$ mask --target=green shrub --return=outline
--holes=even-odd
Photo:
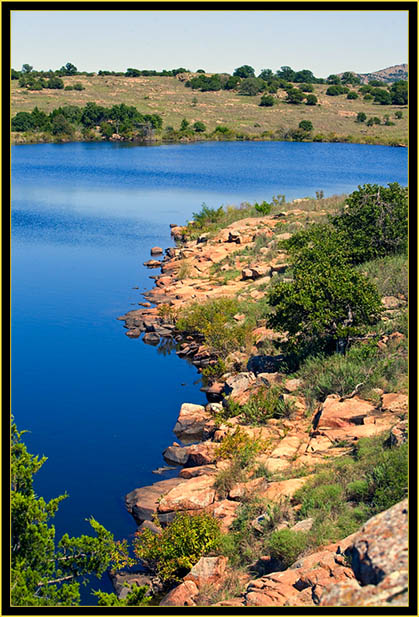
[[[201,121],[197,121],[193,124],[193,128],[195,132],[199,132],[199,133],[207,131],[206,130],[206,125]]]
[[[272,204],[269,203],[264,200],[261,204],[255,203],[254,207],[257,213],[261,214],[263,216],[270,214],[270,213],[272,209]]]
[[[154,534],[148,529],[135,533],[134,548],[135,555],[145,563],[149,569],[157,573],[163,582],[172,582],[179,581],[193,566],[201,557],[217,547],[220,539],[220,531],[218,521],[212,516],[206,513],[191,515],[184,513],[179,514],[158,534]]]
[[[238,461],[233,460],[231,464],[225,469],[220,470],[217,474],[214,482],[214,486],[217,492],[223,499],[227,497],[230,490],[234,487],[237,482],[245,481],[245,477],[243,473],[243,470]]]
[[[198,227],[204,227],[210,224],[219,222],[224,214],[224,210],[222,206],[216,209],[210,207],[203,203],[201,209],[201,211],[197,213],[193,213],[193,219]]]
[[[259,106],[270,107],[274,106],[275,100],[275,99],[272,95],[268,94],[264,94],[261,98],[259,105]]]
[[[328,484],[324,485],[316,486],[305,492],[301,507],[301,517],[309,517],[315,511],[319,511],[320,510],[326,514],[337,512],[342,508],[344,501],[344,492],[342,486],[339,484]]]
[[[406,443],[401,446],[384,452],[368,475],[367,479],[369,483],[371,511],[375,514],[387,509],[407,496],[408,482],[408,448]]]
[[[306,120],[302,120],[299,124],[299,128],[303,130],[308,132],[313,130],[313,125],[311,121]]]
[[[241,324],[234,321],[233,316],[238,312],[239,304],[236,299],[226,298],[222,298],[214,300],[210,300],[204,303],[195,302],[185,308],[176,323],[176,327],[180,331],[192,334],[199,334],[203,336],[206,344],[213,353],[224,359],[231,352],[246,346],[250,342],[251,330],[248,324]]]
[[[268,443],[260,438],[255,439],[251,437],[238,425],[233,432],[228,434],[222,441],[215,451],[215,457],[222,459],[229,459],[243,469],[250,466],[258,455],[267,448]]]
[[[317,97],[313,94],[309,94],[306,99],[306,105],[312,106],[316,105],[318,101]]]
[[[307,545],[307,533],[299,531],[293,531],[289,529],[281,529],[281,530],[272,532],[272,533],[267,540],[266,545],[271,557],[281,560],[285,568],[287,568],[295,562],[300,554],[304,551]]]

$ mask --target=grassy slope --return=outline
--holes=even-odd
[[[163,118],[164,126],[172,126],[178,130],[183,117],[192,122],[200,120],[205,123],[209,132],[215,129],[217,125],[226,125],[240,132],[261,136],[264,131],[271,131],[295,129],[302,119],[310,120],[314,126],[313,134],[319,133],[326,134],[335,133],[339,136],[352,136],[355,141],[368,142],[369,137],[381,143],[394,143],[407,144],[408,124],[408,111],[406,107],[378,105],[360,98],[356,100],[347,100],[345,95],[335,97],[325,96],[327,85],[314,85],[314,92],[320,104],[314,107],[303,105],[289,105],[282,101],[286,96],[283,90],[277,91],[281,101],[272,108],[259,107],[260,95],[253,97],[242,96],[230,91],[206,92],[193,91],[174,77],[146,77],[130,78],[110,76],[76,76],[63,78],[66,86],[80,81],[86,89],[81,91],[45,90],[37,92],[20,88],[16,79],[11,82],[11,94],[12,116],[19,111],[31,111],[36,105],[42,110],[49,112],[61,105],[75,105],[84,106],[89,100],[105,106],[122,103],[136,106],[142,113],[159,113]],[[387,114],[396,126],[375,125],[371,127],[354,122],[359,111],[365,112],[367,117],[376,116],[383,119]],[[394,112],[399,109],[403,110],[403,118],[399,120],[394,119]],[[198,103],[192,103],[195,97]]]

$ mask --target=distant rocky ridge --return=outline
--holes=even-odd
[[[398,80],[408,80],[408,64],[404,63],[379,70],[374,72],[361,74],[353,72],[355,75],[360,78],[362,84],[366,84],[372,80],[379,80],[387,83],[391,83]],[[342,72],[337,75],[342,76],[343,74]]]

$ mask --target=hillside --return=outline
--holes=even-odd
[[[259,107],[261,95],[244,96],[233,90],[224,90],[204,92],[185,87],[184,83],[173,77],[155,77],[93,76],[78,75],[63,77],[64,85],[68,86],[78,82],[82,84],[84,90],[45,89],[37,91],[19,87],[17,79],[11,81],[11,98],[12,118],[18,111],[31,112],[35,106],[48,113],[60,106],[83,106],[90,101],[106,107],[122,103],[135,106],[142,114],[159,114],[163,120],[163,130],[158,139],[178,139],[169,128],[178,131],[184,117],[191,124],[197,121],[204,122],[206,132],[184,138],[185,142],[194,139],[293,139],[289,132],[296,131],[302,119],[310,121],[314,127],[307,140],[322,141],[343,141],[394,145],[407,144],[408,128],[408,110],[406,106],[378,104],[361,96],[354,100],[347,100],[346,95],[326,96],[327,84],[313,84],[313,93],[318,99],[318,105],[290,104],[285,101],[287,94],[282,88],[275,95],[275,105],[271,107]],[[13,137],[14,143],[25,143],[29,141],[51,141],[53,137],[44,138],[14,133]],[[356,122],[358,112],[364,112],[367,117],[377,117],[381,123],[370,126]],[[213,133],[218,127],[228,127],[230,134]],[[403,118],[395,120],[395,113],[402,109]],[[394,125],[384,125],[387,114]],[[77,133],[73,139],[83,139]]]
[[[391,83],[397,80],[408,80],[408,65],[405,63],[396,65],[383,69],[371,73],[357,74],[357,75],[361,80],[362,83],[367,83],[372,80],[377,80],[382,81],[387,83]]]
[[[389,189],[364,186],[347,198],[279,200],[239,209],[213,210],[206,207],[185,227],[171,226],[178,247],[164,250],[155,246],[145,267],[161,270],[144,306],[121,317],[131,339],[143,335],[143,342],[164,349],[168,338],[177,342],[177,355],[193,363],[202,373],[209,404],[183,403],[174,430],[177,440],[162,453],[167,464],[182,466],[179,476],[136,488],[126,495],[126,507],[139,525],[137,553],[149,571],[142,574],[122,572],[113,577],[115,589],[121,598],[122,583],[150,585],[150,594],[157,594],[161,606],[407,606],[407,503],[400,501],[406,496],[408,412],[407,379],[407,259],[404,242],[407,237],[407,191],[395,184]],[[361,314],[360,294],[349,299],[344,283],[349,278],[367,294],[375,294],[377,314],[360,329],[352,322],[349,347],[341,354],[331,346],[318,346],[325,333],[317,328],[325,307],[332,312],[343,299],[340,323],[346,322],[347,301],[354,309],[349,319]],[[372,227],[359,226],[354,246],[351,241],[359,206],[384,208],[394,216],[385,234],[396,242],[374,249],[381,217],[377,209]],[[206,544],[184,569],[181,559],[192,552],[185,540],[192,519],[205,537]],[[286,297],[291,298],[293,314],[283,308]],[[214,518],[219,522],[221,538],[214,529]],[[338,338],[334,327],[326,337]],[[349,267],[347,258],[358,263]],[[158,550],[159,563],[152,559]]]

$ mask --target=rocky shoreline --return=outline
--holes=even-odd
[[[208,404],[204,406],[186,402],[181,407],[174,431],[179,441],[168,446],[163,453],[164,461],[180,468],[178,477],[159,481],[150,486],[136,488],[125,497],[126,506],[141,529],[148,528],[157,533],[156,519],[164,526],[179,512],[193,513],[208,512],[218,519],[222,530],[227,531],[244,499],[251,493],[273,504],[280,504],[285,497],[292,504],[293,495],[311,477],[310,470],[319,464],[346,454],[357,440],[391,430],[392,439],[401,444],[407,437],[406,423],[398,417],[407,411],[407,396],[399,393],[385,393],[377,389],[378,404],[361,399],[356,392],[349,396],[330,395],[312,413],[308,413],[305,399],[299,391],[299,379],[282,379],[277,372],[279,357],[262,354],[259,344],[268,339],[274,340],[279,336],[262,321],[252,331],[254,343],[250,357],[238,351],[234,354],[232,371],[200,388],[207,394]],[[273,265],[262,248],[253,263],[233,255],[237,250],[252,247],[259,237],[273,238],[280,223],[291,220],[297,224],[308,213],[298,208],[300,200],[295,200],[294,209],[270,216],[241,219],[212,235],[203,234],[195,240],[187,240],[183,226],[171,225],[171,233],[178,246],[165,249],[153,247],[146,268],[160,268],[154,288],[144,294],[146,301],[141,309],[133,310],[118,318],[124,322],[127,336],[138,339],[142,334],[144,343],[158,345],[170,341],[178,347],[175,353],[191,362],[201,371],[216,364],[217,359],[205,345],[202,338],[177,331],[173,314],[189,303],[246,293],[250,299],[261,299],[265,285],[275,276],[287,274],[287,254],[280,250]],[[285,570],[266,556],[252,568],[260,573],[257,578],[243,577],[241,595],[212,606],[387,606],[405,606],[407,601],[407,500],[369,520],[359,532],[303,558]],[[269,472],[285,474],[286,479],[275,481],[249,474],[245,481],[238,482],[225,494],[220,494],[214,486],[215,476],[228,465],[217,457],[217,446],[238,428],[251,437],[263,440],[267,447],[256,458]],[[240,423],[240,416],[221,422],[216,417],[228,400],[243,404],[259,390],[280,383],[283,391],[281,396],[293,406],[292,418],[272,419],[257,428]],[[205,585],[221,586],[228,568],[226,557],[205,557],[198,562],[180,585],[171,590],[160,602],[160,606],[196,606],[195,600]],[[121,597],[127,592],[120,581],[136,582],[139,574],[119,574],[114,576],[114,587]],[[389,316],[405,301],[401,298],[389,297],[383,301]],[[226,273],[233,268],[240,274],[221,283],[214,273],[214,265]],[[288,527],[293,530],[310,530],[310,518]],[[383,542],[394,558],[384,564],[382,554]],[[159,591],[157,582],[147,578],[154,593]],[[276,239],[286,239],[290,233],[276,234]],[[234,317],[238,323],[243,317],[239,314]],[[396,332],[390,337],[404,336]],[[307,470],[303,476],[297,472]]]

